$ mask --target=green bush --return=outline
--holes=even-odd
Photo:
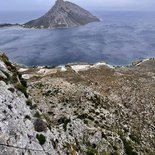
[[[88,118],[88,114],[84,113],[80,115],[79,114],[77,118],[81,119],[85,119]]]
[[[39,112],[37,110],[36,113],[35,112],[34,117],[39,118],[41,118],[41,116]]]
[[[88,120],[84,120],[84,124],[87,124],[88,126]]]
[[[12,77],[11,78],[10,82],[14,84],[18,82],[18,77],[17,73],[13,73]]]
[[[37,105],[36,104],[32,104],[32,102],[29,98],[26,102],[26,105],[30,107],[31,111],[32,110],[37,108]]]
[[[25,79],[21,78],[20,77],[20,81],[23,86],[27,88],[27,81]]]
[[[29,98],[27,101],[26,99],[26,105],[31,107],[32,106],[32,102]]]
[[[38,140],[40,144],[40,145],[44,145],[46,141],[46,137],[45,136],[41,134],[37,134],[36,137]]]
[[[27,92],[26,87],[25,87],[19,83],[15,85],[15,88],[20,91],[24,94],[27,99],[28,97],[28,96]]]

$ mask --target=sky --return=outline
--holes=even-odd
[[[155,0],[67,0],[73,2],[85,8],[86,9],[95,11],[100,10],[98,11],[111,10],[125,10],[130,11],[128,10],[146,11],[154,11],[155,9]],[[55,0],[0,0],[0,11],[19,11],[23,10],[24,11],[35,11],[46,10],[50,9],[55,2]]]

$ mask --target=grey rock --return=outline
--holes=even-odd
[[[23,26],[29,28],[65,28],[78,26],[87,24],[92,22],[96,22],[100,20],[84,9],[75,4],[74,4],[70,2],[61,0],[57,0],[55,4],[46,14],[39,18],[35,20],[33,20],[29,22],[24,24]]]

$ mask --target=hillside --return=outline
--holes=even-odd
[[[0,154],[14,155],[18,154],[31,155],[45,155],[49,154],[56,155],[135,155],[155,155],[155,112],[155,60],[153,59],[135,62],[131,66],[125,67],[113,67],[104,63],[98,63],[93,65],[85,64],[69,64],[64,67],[46,68],[48,67],[35,67],[31,68],[16,66],[13,65],[4,54],[0,54],[0,111],[1,116],[0,127]]]

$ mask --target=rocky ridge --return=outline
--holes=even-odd
[[[39,68],[31,68],[16,66],[13,65],[4,54],[0,54],[0,111],[1,116],[0,127],[0,154],[5,155],[23,154],[28,155],[42,155],[46,154],[59,155],[143,155],[154,155],[155,151],[155,112],[155,59],[150,59],[143,61],[139,61],[128,67],[113,67],[103,63],[98,63],[93,65],[85,64],[71,64],[55,68],[49,68],[45,67]]]
[[[33,20],[24,24],[23,26],[29,28],[65,28],[78,26],[87,24],[92,22],[96,22],[100,20],[98,18],[94,16],[90,13],[77,5],[70,2],[61,0],[57,0],[55,4],[46,14],[39,18],[35,20]]]

